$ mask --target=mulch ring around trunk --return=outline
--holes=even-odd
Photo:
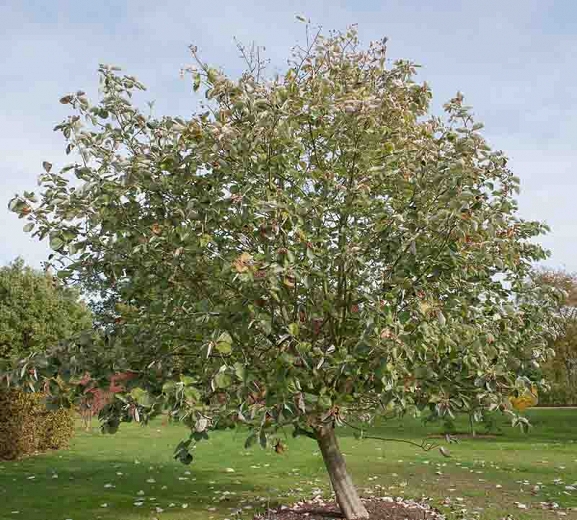
[[[442,520],[446,517],[425,503],[400,498],[385,497],[363,498],[363,502],[370,515],[370,520]],[[282,506],[278,508],[256,516],[254,520],[321,520],[340,519],[344,518],[335,502],[324,501],[318,497],[311,501],[305,502],[299,502],[292,506]]]

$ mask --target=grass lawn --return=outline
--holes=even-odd
[[[258,448],[242,449],[246,434],[240,431],[219,433],[198,445],[194,462],[189,467],[172,460],[172,449],[187,433],[178,425],[164,426],[157,422],[149,426],[126,425],[114,436],[78,431],[70,450],[45,454],[17,462],[0,462],[0,519],[47,520],[138,520],[190,520],[248,518],[268,505],[288,503],[320,493],[328,494],[329,488],[321,457],[313,441],[305,438],[285,439],[289,449],[282,454]],[[407,444],[355,439],[351,432],[342,431],[341,444],[357,486],[366,494],[431,498],[444,512],[451,509],[440,504],[450,502],[453,509],[467,509],[467,514],[453,518],[499,520],[510,514],[514,520],[559,518],[559,511],[543,510],[539,502],[554,501],[564,508],[565,518],[577,518],[577,497],[577,409],[555,410],[535,409],[527,412],[534,426],[528,436],[503,424],[501,433],[491,438],[462,439],[458,445],[451,445],[452,458],[444,458],[438,451],[424,452]],[[371,431],[371,435],[417,440],[439,430],[434,426],[424,429],[416,419],[402,422],[392,422]]]

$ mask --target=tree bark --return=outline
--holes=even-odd
[[[333,426],[327,425],[316,430],[317,441],[335,493],[337,502],[342,512],[347,520],[353,520],[368,519],[369,515],[360,498],[347,471],[344,459],[339,447]]]
[[[474,418],[472,414],[470,412],[469,414],[469,418],[470,430],[473,437],[476,437],[476,431],[474,422]]]

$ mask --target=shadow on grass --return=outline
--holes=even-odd
[[[148,462],[137,464],[114,458],[96,460],[71,453],[69,457],[65,452],[60,458],[53,455],[33,457],[20,461],[0,462],[0,519],[15,517],[13,511],[18,511],[18,518],[29,520],[63,520],[67,518],[98,518],[107,519],[150,518],[150,512],[176,512],[180,509],[182,514],[203,511],[210,507],[225,511],[245,506],[253,499],[255,509],[258,504],[256,496],[270,492],[267,486],[245,476],[230,476],[226,473],[173,464],[152,465]]]

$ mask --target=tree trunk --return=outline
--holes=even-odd
[[[369,515],[360,498],[347,471],[344,459],[339,447],[333,426],[329,425],[320,428],[316,430],[317,441],[323,457],[339,507],[347,520],[353,520],[368,519]]]
[[[473,437],[476,437],[476,431],[474,422],[474,418],[472,414],[470,412],[469,417],[470,430]]]

